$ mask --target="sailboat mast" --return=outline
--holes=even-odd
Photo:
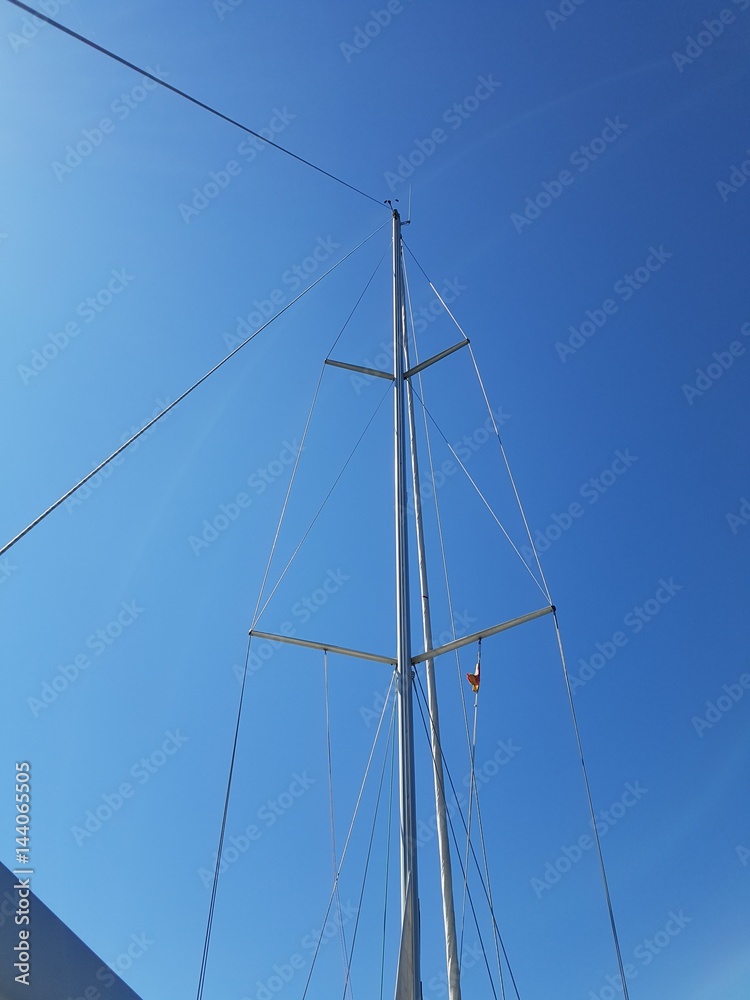
[[[398,702],[402,928],[396,987],[396,1000],[421,1000],[420,945],[418,894],[414,751],[407,520],[407,482],[405,416],[405,349],[404,298],[401,239],[401,220],[397,210],[393,208],[393,274],[394,434],[395,528]]]

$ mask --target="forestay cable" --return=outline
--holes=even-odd
[[[228,354],[216,365],[149,421],[111,454],[38,516],[0,549],[0,557],[98,473],[123,452],[242,349],[320,282],[364,245],[386,226],[387,222],[378,228],[310,284],[298,295],[281,309]]]
[[[149,71],[140,67],[24,3],[19,0],[6,0],[8,2],[32,15],[34,18],[42,20],[100,53],[151,80],[157,84],[228,123],[255,137],[305,165],[379,205],[384,203],[312,162],[260,134],[252,129],[156,76]]]

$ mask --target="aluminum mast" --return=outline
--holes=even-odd
[[[395,995],[395,1000],[421,1000],[419,907],[418,898],[414,752],[408,558],[405,409],[405,362],[406,344],[404,318],[404,296],[401,252],[401,220],[397,210],[393,208],[393,281],[394,409],[395,523],[398,706],[399,712],[399,761],[402,927]]]

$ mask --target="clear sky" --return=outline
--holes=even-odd
[[[387,197],[412,214],[405,240],[470,338],[557,605],[632,1000],[748,1000],[750,891],[748,582],[750,321],[747,281],[750,151],[748,109],[749,0],[521,3],[267,1],[100,4],[87,0],[37,0],[37,8],[345,180],[373,201],[272,149],[1,0],[0,9],[2,356],[0,379],[3,544],[260,324],[382,225],[386,227],[186,400],[103,475],[27,535],[0,561],[3,685],[0,755],[5,777],[0,859],[14,864],[13,764],[31,762],[34,890],[146,1000],[189,998],[196,990],[239,688],[237,674],[283,500],[323,361],[372,274],[376,274],[332,356],[376,368],[391,363]],[[622,996],[552,621],[547,618],[484,642],[476,753],[486,845],[497,918],[521,997],[587,1000]],[[205,998],[301,997],[332,883],[322,653],[255,645],[226,831],[235,848],[219,884]],[[360,447],[261,618],[260,627],[391,655],[394,648],[389,384],[326,368],[269,579],[274,583],[370,419]],[[527,543],[467,350],[424,375],[434,461],[445,469],[438,490],[456,629],[464,635],[547,603],[447,450],[452,443],[519,548]],[[389,666],[329,658],[336,847],[340,854],[390,678]],[[379,996],[384,887],[398,901],[395,840],[386,877],[388,806],[381,804],[355,950],[352,995]],[[341,918],[351,944],[381,767],[387,799],[390,758],[380,742],[341,880]],[[461,692],[477,651],[438,665],[446,756],[463,802],[468,770]],[[421,845],[424,1000],[443,997],[435,838]],[[448,348],[459,336],[411,258],[406,260],[420,357]],[[331,927],[308,996],[343,996],[341,942]],[[491,996],[470,912],[463,931],[465,1000]],[[427,527],[435,633],[451,630],[432,507]],[[426,832],[434,812],[428,753],[417,716],[418,817]],[[391,994],[398,914],[388,916],[384,996]],[[476,872],[470,882],[492,968],[496,963]],[[133,934],[149,942],[129,958]]]

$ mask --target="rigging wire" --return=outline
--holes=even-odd
[[[332,872],[335,881],[338,867],[335,837],[335,821],[333,787],[332,762],[330,723],[330,709],[328,675],[328,651],[324,649],[324,675],[327,766],[331,836]],[[343,923],[339,889],[336,881],[336,905],[344,966],[347,970],[347,951],[345,934]],[[351,1000],[351,987],[349,987],[349,996]]]
[[[422,413],[433,497],[441,558],[452,637],[454,641],[457,637],[453,602],[449,576],[442,520],[438,498],[431,439],[426,409],[424,403],[424,390],[421,371],[417,375],[419,386],[417,397],[422,405]],[[458,685],[464,720],[467,745],[471,756],[471,746],[465,690],[461,671],[460,650],[455,650]],[[419,355],[414,324],[407,270],[404,263],[404,269],[413,335],[415,355],[418,364]]]
[[[314,392],[313,397],[304,428],[301,441],[297,452],[276,528],[264,574],[262,578],[252,622],[254,626],[259,616],[258,611],[271,567],[282,525],[301,457],[306,441],[310,425],[320,389],[326,366],[322,366]]]
[[[269,556],[261,584],[252,621],[254,626],[259,617],[259,609],[272,563],[285,514],[306,440],[325,370],[325,363],[321,369],[310,409],[305,424],[301,443],[296,455],[294,463]],[[336,338],[330,348],[326,357],[330,357],[331,352],[341,337],[380,267],[389,248],[387,244],[384,252]]]
[[[429,714],[429,706],[418,674],[415,670],[414,675],[416,679],[415,692],[417,694],[416,701],[425,733],[430,746],[433,762],[435,759],[429,736],[429,729],[425,711]],[[471,891],[469,889],[468,894],[469,902],[484,960],[492,993],[496,1000],[497,996],[487,956]],[[455,847],[458,853],[458,844],[452,820],[449,815],[449,824],[453,838]],[[464,868],[459,854],[458,859],[463,873]],[[445,758],[441,747],[440,753],[445,765]],[[450,782],[455,794],[455,788],[448,772]],[[462,812],[460,814],[466,828],[466,824]],[[485,889],[480,871],[480,881]]]
[[[392,709],[387,743],[381,771],[372,825],[362,880],[362,885],[359,898],[348,963],[346,973],[346,978],[342,1000],[345,1000],[347,988],[351,991],[350,979],[351,975],[351,969],[359,924],[370,861],[381,798],[386,766],[388,759],[388,746],[393,744],[395,716],[395,700]]]
[[[469,481],[489,511],[493,519],[500,528],[514,551],[545,598],[551,601],[547,592],[539,581],[519,550],[483,493],[450,443],[435,419],[418,393],[415,391],[431,421]]]
[[[504,956],[517,999],[520,1000],[519,991],[506,949],[493,909],[490,906],[490,916]],[[457,811],[460,817],[465,831],[467,831],[467,824],[459,803],[458,794],[444,752],[441,746],[440,751],[445,771],[455,800],[458,807]],[[418,675],[415,671],[417,684],[415,689],[418,693],[416,701],[419,709],[425,734],[428,734],[428,727],[423,708],[423,703],[429,715],[427,701]],[[477,931],[480,939],[491,986],[496,997],[485,952],[472,895],[470,888],[467,895]],[[490,900],[487,886],[484,880],[475,851],[472,845],[471,854],[479,876],[479,880],[482,887],[489,906]],[[452,818],[449,814],[449,824],[459,863],[463,875],[463,863],[460,856],[457,836]]]
[[[543,592],[551,604],[553,603],[535,544],[530,529],[525,512],[498,428],[472,346],[467,335],[459,323],[410,248],[404,243],[407,249],[438,299],[457,328],[468,344],[471,358],[479,384],[501,452],[515,497],[543,585]]]
[[[455,908],[452,867],[450,857],[450,844],[446,821],[445,786],[440,759],[434,748],[440,748],[439,715],[437,704],[437,685],[434,662],[428,660],[425,667],[431,719],[430,740],[434,755],[437,759],[434,765],[435,804],[439,819],[437,829],[443,893],[443,924],[445,932],[445,953],[448,988],[451,998],[460,998],[461,992],[460,979],[461,951],[457,944]],[[417,526],[420,548],[424,549],[423,528],[421,506],[418,501],[421,490],[418,473],[416,447],[416,424],[414,418],[413,385],[411,379],[406,387],[412,439],[412,473],[414,481],[415,510],[419,515]],[[423,611],[426,649],[433,645],[428,592],[426,553],[423,553],[420,571],[420,581],[424,577]],[[402,268],[416,363],[420,362],[406,264],[402,254]],[[430,478],[432,485],[439,530],[442,531],[437,500],[437,488],[428,427],[425,420],[425,434],[427,442],[430,466]],[[410,365],[406,345],[404,363],[407,370]],[[455,628],[451,629],[455,640]],[[451,621],[453,626],[451,605]]]
[[[5,553],[92,478],[123,452],[242,349],[320,282],[384,228],[388,221],[378,228],[310,284],[306,288],[236,347],[211,369],[155,416],[71,488],[26,526],[0,549],[0,557]]]
[[[249,636],[248,641],[238,706],[234,737],[233,742],[218,844],[216,864],[213,878],[207,922],[197,990],[197,1000],[201,1000],[203,994],[215,907],[223,846],[225,836],[231,789],[235,763],[242,710],[245,692],[250,651],[251,640]]]
[[[537,548],[534,542],[524,509],[499,431],[476,359],[471,344],[469,344],[469,351],[476,374],[495,433],[521,516],[549,603],[553,603],[549,589],[542,567]]]
[[[430,285],[430,287],[465,340],[469,342],[468,337],[446,303],[410,248],[405,241],[402,241],[405,247]]]
[[[468,345],[474,367],[480,387],[505,464],[515,497],[539,572],[543,586],[537,581],[525,560],[512,541],[463,465],[432,417],[430,416],[444,440],[481,497],[522,561],[529,571],[542,592],[551,605],[552,601],[526,516],[497,425],[469,338],[408,245],[404,241],[404,245],[427,281],[430,287]],[[419,377],[420,391],[422,388],[421,372]]]
[[[469,852],[471,840],[471,832],[474,796],[478,793],[475,780],[475,764],[478,718],[478,690],[474,695],[473,729],[470,750],[470,781],[467,829],[467,837],[464,874],[461,933],[461,952],[463,948],[464,923],[469,864]],[[481,637],[478,641],[478,655],[476,672],[479,672],[481,660]]]
[[[306,539],[331,496],[359,447],[370,426],[374,420],[391,388],[389,384],[379,402],[326,495],[311,521],[302,536],[271,591],[256,616],[251,627],[252,629],[265,611],[274,595],[299,552]]]
[[[162,87],[215,116],[247,133],[305,165],[379,205],[383,205],[383,202],[321,167],[262,135],[238,121],[224,114],[218,110],[163,80],[149,71],[138,66],[88,38],[76,32],[59,22],[18,0],[6,0],[11,4],[25,11],[37,19],[42,20],[80,42],[122,65],[151,80]]]
[[[473,735],[471,757],[471,784],[476,805],[477,821],[487,890],[488,904],[493,920],[493,940],[498,968],[499,982],[502,1000],[506,998],[498,938],[494,916],[494,904],[492,896],[492,889],[480,803],[479,788],[476,781],[475,763],[476,759],[476,743],[478,712],[478,690],[475,694]],[[478,651],[476,672],[479,673],[481,658],[481,637],[478,641]],[[471,821],[471,791],[470,794],[470,804],[469,821]],[[467,871],[468,869],[468,856],[467,858]]]
[[[436,517],[443,563],[444,576],[453,636],[456,637],[453,609],[442,528],[442,523],[436,485],[428,420],[423,406],[422,410]],[[479,797],[477,788],[476,795],[477,815],[490,911],[493,917],[493,938],[502,1000],[506,997],[504,980],[500,955],[498,937],[494,923],[494,911]],[[464,685],[460,665],[459,649],[456,652],[457,676],[469,750],[472,790],[475,786],[475,757],[478,696],[475,695],[474,714],[474,739],[469,741],[468,719]],[[420,360],[416,336],[408,278],[404,261],[405,285],[412,327],[416,364]],[[459,950],[459,959],[462,954],[466,899],[466,877],[465,875],[462,908],[461,943]],[[421,372],[417,375],[421,396],[420,401],[425,396]],[[466,871],[468,873],[468,847],[470,840],[470,833],[467,829],[467,848]],[[481,637],[478,642],[478,666],[481,658]],[[470,826],[472,794],[470,790],[469,824]]]
[[[553,612],[556,635],[576,739],[594,836],[613,938],[621,979],[623,995],[623,1000],[629,1000],[629,995],[619,939],[611,898],[599,833],[581,739],[561,636],[556,610]]]
[[[385,885],[383,915],[383,936],[381,954],[380,987],[379,1000],[383,1000],[385,961],[386,935],[388,906],[388,894],[390,870],[390,859],[392,820],[395,753],[395,739],[391,744],[391,763],[388,798],[389,804],[387,827],[385,873]]]
[[[381,257],[343,325],[337,336],[328,351],[325,359],[330,359],[331,354],[344,332],[370,286],[382,264],[385,257],[391,248],[389,243],[387,243]]]
[[[392,674],[391,679],[381,712],[360,788],[339,864],[338,870],[335,875],[334,883],[325,912],[318,939],[311,963],[301,1000],[305,1000],[323,939],[323,934],[333,901],[357,817],[382,725],[391,695],[396,675],[395,670]],[[391,708],[392,717],[395,710],[395,701]]]
[[[600,839],[596,826],[594,808],[577,719],[557,615],[553,609],[557,642],[563,670],[581,764],[585,788],[595,839],[609,917],[622,985],[624,1000],[629,1000],[629,996],[618,935]],[[473,349],[469,342],[469,350],[480,387],[497,439],[536,564],[542,581],[541,586],[525,560],[518,553],[532,577],[553,606],[552,598],[520,496],[489,400]],[[469,339],[415,256],[409,247],[404,244],[437,297],[464,338]],[[441,435],[497,522],[501,524],[462,464],[430,414],[432,420]],[[482,847],[484,853],[484,840],[478,808]],[[424,412],[429,413],[423,401]],[[491,898],[489,902],[492,909]]]

